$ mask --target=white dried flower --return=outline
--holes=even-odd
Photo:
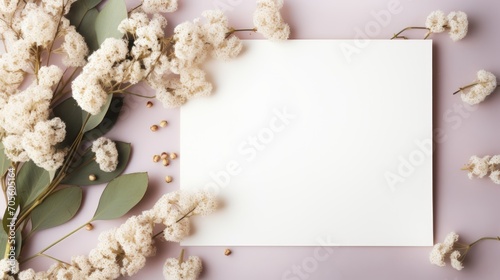
[[[448,25],[450,29],[449,34],[450,36],[453,41],[457,41],[463,39],[466,35],[468,31],[468,22],[467,15],[463,12],[460,11],[456,12],[454,11],[449,13],[447,17],[448,21]]]
[[[440,33],[444,31],[448,23],[448,19],[447,18],[443,12],[439,10],[431,12],[428,16],[426,20],[426,27],[433,33]]]
[[[479,70],[477,73],[477,78],[474,85],[467,91],[462,90],[461,97],[463,101],[469,104],[473,105],[477,104],[481,102],[496,89],[497,85],[496,79],[495,75],[490,72],[483,70]]]
[[[27,89],[11,96],[8,101],[0,111],[0,126],[9,134],[13,134],[22,135],[24,132],[33,130],[35,125],[40,121],[44,121],[48,118],[49,114],[50,101],[53,94],[52,90],[51,90],[46,87],[36,85],[36,81],[31,85]]]
[[[226,39],[226,35],[229,31],[227,19],[222,10],[207,10],[202,13],[202,15],[206,20],[207,22],[201,26],[202,32],[206,41],[211,44],[215,49]]]
[[[283,0],[257,0],[257,8],[253,16],[253,21],[257,31],[267,38],[273,40],[284,40],[288,39],[290,33],[290,29],[288,25],[284,22],[279,10],[283,7]]]
[[[137,29],[140,27],[145,26],[149,23],[149,19],[147,14],[142,12],[134,12],[127,18],[121,21],[118,27],[118,31],[119,31],[124,34],[130,33],[131,34],[135,34]]]
[[[164,88],[161,88],[156,91],[156,99],[157,99],[162,103],[165,108],[175,108],[179,107],[184,104],[187,100],[186,96],[183,94],[178,94],[178,92]]]
[[[175,42],[174,49],[176,58],[185,61],[189,65],[195,65],[203,61],[206,53],[205,43],[203,39],[203,35],[202,31],[200,27],[197,23],[189,22],[185,22],[175,27],[174,32],[174,38]]]
[[[495,155],[491,157],[488,163],[490,166],[500,164],[500,155]]]
[[[202,263],[200,258],[196,256],[190,256],[186,261],[179,263],[179,260],[175,258],[168,258],[165,263],[163,270],[163,274],[166,280],[197,280],[202,271]]]
[[[448,247],[445,245],[441,243],[436,243],[438,244],[435,244],[430,254],[429,259],[431,263],[436,265],[442,267],[446,265],[445,260],[446,256],[449,252],[448,251]]]
[[[50,171],[58,169],[63,164],[66,153],[66,150],[60,150],[55,148],[56,144],[64,140],[66,134],[65,123],[59,118],[57,117],[50,120],[39,122],[35,125],[33,132],[27,132],[23,135],[22,146],[29,157],[38,166],[46,170]]]
[[[182,241],[185,237],[189,235],[190,231],[190,221],[188,217],[181,219],[180,221],[176,221],[170,224],[167,224],[166,227],[163,232],[163,237],[164,235],[165,240],[173,242],[178,242]],[[178,217],[179,219],[182,217]]]
[[[2,142],[4,146],[4,150],[5,154],[11,161],[16,162],[25,162],[29,160],[29,157],[22,144],[22,137],[18,135],[12,134],[14,135],[8,135],[3,138]]]
[[[49,65],[51,66],[43,66],[39,69],[38,74],[38,85],[48,88],[50,88],[57,84],[61,78],[63,74],[63,70],[58,67],[59,66],[53,65]]]
[[[62,49],[66,55],[63,59],[64,65],[71,67],[80,67],[86,64],[85,56],[86,57],[89,51],[84,39],[74,28],[70,28],[64,37],[64,42],[62,45]]]
[[[496,170],[491,172],[489,177],[490,177],[491,180],[496,184],[500,184],[500,170]]]
[[[18,6],[19,0],[1,0],[0,3],[0,12],[5,15],[13,14]]]
[[[13,260],[5,258],[0,260],[0,279],[10,279],[14,280],[15,278],[14,277],[9,275],[10,274],[17,274],[19,271],[19,264],[17,260]]]
[[[452,251],[455,244],[458,240],[459,236],[454,232],[450,232],[446,237],[444,242],[435,244],[430,254],[429,259],[431,263],[441,267],[445,266],[445,259]]]
[[[142,9],[147,13],[153,14],[154,13],[162,13],[173,12],[177,10],[178,5],[177,0],[143,0],[142,5]]]
[[[93,142],[92,146],[92,150],[95,154],[95,161],[99,164],[99,168],[103,171],[108,172],[113,172],[116,168],[118,164],[118,152],[116,148],[116,143],[105,137],[101,137]]]
[[[91,114],[94,115],[98,114],[101,110],[102,106],[106,103],[108,94],[99,84],[99,78],[91,74],[81,73],[72,83],[72,89],[73,97],[77,102],[77,103],[82,109]]]
[[[463,265],[460,259],[461,257],[461,253],[457,250],[456,250],[452,252],[450,256],[451,264],[451,266],[457,270],[462,270],[464,266]]]
[[[37,45],[38,46],[47,47],[54,39],[56,35],[56,32],[59,21],[59,19],[47,13],[41,8],[37,7],[37,8],[28,9],[21,23],[21,29],[23,38],[29,42]]]
[[[241,51],[243,47],[241,40],[237,37],[236,36],[232,36],[225,40],[215,48],[212,50],[211,54],[214,58],[222,60],[229,60],[235,58]]]
[[[180,82],[186,90],[185,94],[188,99],[195,96],[207,96],[211,94],[212,90],[212,84],[206,80],[206,73],[202,70],[198,68],[187,68],[180,71]]]
[[[469,169],[468,175],[470,179],[477,177],[482,178],[487,175],[489,171],[489,167],[488,163],[491,157],[489,156],[485,156],[482,158],[478,157],[475,155],[469,159],[469,163],[468,164]]]

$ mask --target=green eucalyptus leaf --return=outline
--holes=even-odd
[[[11,166],[11,162],[5,154],[3,145],[0,141],[0,177],[4,175],[7,171],[10,166]]]
[[[97,209],[92,220],[109,220],[118,218],[125,214],[141,200],[145,193],[148,185],[148,178],[147,173],[135,173],[123,175],[112,180],[106,187],[101,195]]]
[[[97,8],[90,9],[82,20],[80,27],[76,29],[85,39],[85,41],[89,49],[90,54],[99,48],[100,44],[98,43],[95,25],[97,17],[99,14]]]
[[[60,118],[66,125],[66,135],[64,141],[58,144],[59,148],[70,147],[77,137],[80,131],[82,124],[82,110],[78,105],[75,99],[69,98],[54,107],[53,112],[54,116]]]
[[[82,189],[77,186],[69,186],[53,193],[49,196],[39,205],[31,213],[32,232],[50,228],[63,224],[72,219],[79,209],[82,201]]]
[[[107,183],[121,174],[126,167],[129,161],[131,152],[131,144],[118,141],[115,141],[118,154],[118,164],[116,170],[112,172],[105,172],[99,169],[99,165],[93,159],[95,155],[89,148],[82,157],[78,159],[76,163],[68,170],[68,174],[62,182],[64,184],[84,186],[87,185],[93,185]],[[96,181],[90,181],[88,177],[93,173],[96,177]]]
[[[72,4],[69,12],[66,16],[70,21],[71,25],[76,26],[74,27],[79,28],[82,23],[83,18],[85,17],[89,10],[96,7],[98,4],[102,2],[102,0],[78,0]]]
[[[89,140],[94,140],[102,136],[111,130],[117,121],[122,107],[123,107],[123,97],[113,97],[110,104],[106,114],[99,125],[85,133],[85,139],[91,141]]]
[[[6,246],[8,241],[8,237],[6,232],[2,229],[0,229],[0,258],[3,258],[6,250]]]
[[[94,115],[90,115],[90,116],[87,121],[83,130],[83,132],[86,132],[91,130],[98,126],[101,123],[105,116],[108,110],[112,100],[112,94],[108,94],[106,103],[101,107],[101,110],[98,114]],[[85,120],[86,119],[88,114],[90,113],[85,112],[84,111],[82,116]]]
[[[33,202],[43,191],[49,184],[50,178],[49,172],[35,165],[32,161],[28,161],[23,164],[16,178],[17,195],[21,208]]]
[[[97,40],[100,46],[105,39],[112,37],[118,39],[123,37],[123,34],[118,31],[118,27],[122,20],[127,19],[127,8],[124,0],[109,0],[100,12],[96,19],[95,24],[95,31],[97,35]]]

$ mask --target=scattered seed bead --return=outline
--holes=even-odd
[[[165,159],[162,160],[162,164],[165,166],[168,166],[169,164],[169,160],[165,158]]]
[[[93,229],[94,228],[92,224],[91,223],[87,223],[89,224],[86,224],[85,229],[89,231]]]
[[[224,253],[227,257],[228,256],[233,252],[229,249],[225,249]]]
[[[153,102],[149,101],[147,101],[146,106],[147,108],[151,108],[153,106]]]
[[[166,152],[162,152],[161,155],[161,159],[165,159],[168,158],[168,154]]]
[[[89,180],[91,181],[95,181],[97,179],[96,175],[92,174],[91,173],[88,177]]]
[[[159,162],[160,160],[160,156],[158,155],[154,155],[153,158],[153,162]]]
[[[171,180],[173,180],[171,176],[166,176],[165,178],[165,182],[169,183],[173,181]]]
[[[172,159],[176,159],[177,158],[177,154],[175,153],[170,153],[170,158]]]
[[[162,120],[160,123],[160,127],[166,127],[168,123],[166,120]]]
[[[149,128],[152,129],[150,130],[154,132],[158,130],[158,126],[157,125],[153,125]]]

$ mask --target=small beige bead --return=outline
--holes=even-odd
[[[225,249],[224,253],[227,257],[228,256],[233,252],[229,249]]]
[[[173,179],[171,176],[166,176],[165,179],[166,184],[167,183],[171,183]]]
[[[159,162],[160,160],[160,156],[158,155],[154,155],[153,158],[153,162]]]
[[[154,132],[158,130],[158,126],[156,125],[152,125],[150,128],[150,130]]]
[[[93,229],[94,228],[92,224],[91,223],[87,223],[89,224],[86,224],[85,229],[89,231]]]
[[[169,160],[165,158],[165,159],[162,160],[162,164],[165,166],[168,166],[169,164]]]
[[[95,181],[97,179],[96,175],[92,174],[91,173],[88,177],[89,180],[91,181]]]
[[[166,152],[162,152],[161,155],[161,159],[165,159],[168,158],[168,154]]]
[[[168,123],[166,120],[162,120],[159,125],[161,126],[159,127],[165,127],[169,124]]]
[[[175,153],[170,153],[170,155],[169,155],[171,159],[176,159],[177,158],[177,154]]]
[[[147,108],[151,108],[153,106],[153,102],[149,101],[147,101],[146,106]]]

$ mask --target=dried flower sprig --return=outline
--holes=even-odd
[[[166,280],[197,280],[203,269],[202,264],[200,257],[195,256],[191,256],[186,260],[184,260],[184,249],[182,249],[180,255],[178,259],[174,258],[168,258],[165,263],[163,269],[163,274]]]
[[[500,241],[500,236],[494,237],[483,237],[469,244],[463,243],[458,242],[460,236],[454,232],[450,232],[446,237],[443,243],[439,243],[435,244],[430,254],[429,259],[431,263],[441,267],[444,267],[446,264],[446,258],[450,259],[451,266],[457,270],[462,270],[464,267],[463,263],[469,251],[478,243],[485,240],[493,240]]]
[[[471,179],[476,178],[474,177],[483,178],[489,174],[489,178],[496,184],[500,184],[500,155],[479,157],[475,155],[470,158],[468,163],[461,169],[468,171],[468,177]]]
[[[459,89],[452,94],[461,93],[461,97],[463,101],[471,105],[474,105],[484,101],[487,96],[494,92],[497,87],[496,77],[493,73],[483,70],[479,70],[477,73],[477,77],[475,81],[465,86],[460,87]]]
[[[426,20],[425,27],[407,27],[395,34],[393,36],[391,39],[407,39],[407,37],[401,35],[404,31],[415,29],[426,30],[427,32],[424,37],[426,40],[432,33],[441,33],[447,30],[449,31],[450,38],[454,41],[462,40],[466,35],[468,31],[468,21],[467,16],[464,12],[460,11],[455,11],[451,12],[446,16],[442,11],[438,10],[430,13]]]
[[[88,256],[76,256],[72,258],[71,263],[61,261],[51,266],[47,272],[36,272],[32,269],[21,271],[18,276],[20,280],[49,279],[115,279],[121,276],[132,276],[145,266],[146,258],[155,254],[154,238],[161,234],[153,234],[154,224],[162,224],[167,227],[162,232],[166,240],[177,242],[181,240],[189,234],[189,217],[196,215],[207,215],[216,210],[217,204],[214,196],[206,192],[195,192],[178,191],[166,194],[159,199],[152,209],[144,211],[139,215],[130,217],[123,225],[101,233],[97,247],[91,250]],[[183,262],[167,260],[169,267],[168,272],[173,273],[174,271],[192,278],[177,278],[181,279],[195,279],[201,271],[201,260],[196,257],[191,257]],[[9,264],[7,258],[0,262],[0,275],[3,268],[2,263]],[[69,236],[68,235],[49,246],[53,246]],[[41,251],[43,255],[46,249]],[[86,224],[79,228],[84,228]]]

